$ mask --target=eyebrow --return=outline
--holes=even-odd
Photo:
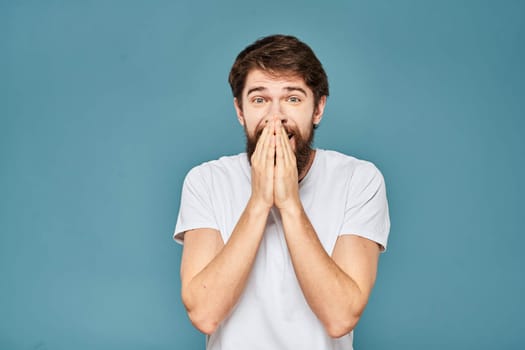
[[[285,87],[284,89],[290,92],[294,91],[298,91],[302,93],[306,96],[308,96],[307,92],[302,88],[300,87],[291,86],[289,87]]]
[[[306,96],[308,96],[307,92],[302,88],[301,87],[291,86],[287,86],[289,87],[284,87],[283,89],[289,92],[296,91],[298,91],[302,93]],[[264,91],[268,89],[267,88],[262,86],[258,86],[250,89],[247,91],[247,96],[254,92]]]

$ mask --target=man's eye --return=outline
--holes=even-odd
[[[288,101],[294,103],[299,103],[301,100],[296,96],[292,96],[288,98]]]
[[[261,104],[265,102],[265,99],[262,97],[256,97],[252,99],[252,102],[256,104]]]

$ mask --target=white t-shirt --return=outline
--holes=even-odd
[[[352,350],[353,332],[338,339],[331,338],[308,305],[297,281],[286,244],[280,216],[277,208],[272,208],[262,240],[249,279],[241,297],[229,316],[207,340],[207,350],[265,350],[269,349],[334,350]],[[314,161],[309,171],[300,183],[299,188],[302,204],[325,250],[331,255],[338,236],[345,234],[354,234],[373,240],[386,249],[390,225],[384,180],[380,172],[373,164],[333,151],[317,149]],[[246,153],[242,153],[202,164],[192,169],[187,175],[183,186],[180,209],[174,235],[175,241],[182,243],[184,231],[197,228],[212,228],[219,231],[224,242],[227,242],[251,195],[251,172]]]

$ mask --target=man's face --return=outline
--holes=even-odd
[[[289,136],[291,146],[296,155],[299,175],[307,164],[311,153],[311,143],[313,139],[313,125],[320,122],[327,97],[322,97],[318,104],[317,108],[314,108],[314,94],[301,77],[281,75],[277,76],[271,75],[261,70],[253,70],[248,73],[242,95],[242,110],[237,100],[234,101],[239,121],[245,130],[247,139],[247,151],[249,158],[255,149],[256,144],[266,123],[274,119],[280,119]]]

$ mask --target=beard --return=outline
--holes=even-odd
[[[298,175],[300,176],[309,163],[310,157],[313,151],[312,146],[314,135],[314,128],[312,128],[306,137],[302,135],[298,129],[282,124],[287,134],[292,136],[295,142],[295,148],[294,152],[296,159]],[[255,150],[258,141],[264,128],[264,125],[260,125],[262,126],[256,130],[255,136],[250,136],[245,127],[246,143],[246,152],[251,166],[251,157]]]

